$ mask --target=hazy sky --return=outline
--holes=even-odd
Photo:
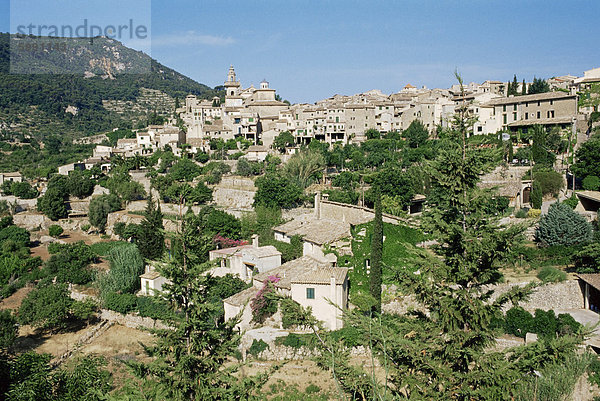
[[[487,79],[510,80],[516,72],[518,79],[569,74],[582,75],[584,70],[600,66],[600,22],[600,4],[599,0],[541,1],[428,0],[412,1],[272,1],[268,0],[220,1],[187,0],[163,2],[134,0],[137,4],[128,11],[111,6],[94,10],[94,16],[107,24],[115,18],[145,18],[151,2],[151,55],[160,62],[210,87],[223,84],[229,65],[233,64],[244,88],[266,78],[282,97],[293,102],[311,102],[336,94],[351,94],[377,88],[386,93],[398,92],[407,82],[417,86],[448,87],[454,83],[453,70],[457,68],[466,82],[482,82]],[[58,0],[34,1],[20,0],[18,8],[30,7],[32,20],[78,23],[71,4],[88,4],[83,0]],[[10,30],[9,0],[0,0],[0,31]],[[135,47],[144,44],[129,42]]]

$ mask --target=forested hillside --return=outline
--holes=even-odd
[[[20,62],[40,67],[49,74],[10,74],[10,40],[15,40],[5,33],[0,33],[0,129],[25,134],[61,134],[75,137],[110,129],[117,126],[129,128],[155,109],[147,99],[149,93],[153,96],[161,96],[166,104],[173,108],[175,98],[183,99],[188,93],[201,97],[209,98],[219,93],[159,63],[143,53],[126,47],[116,40],[95,37],[92,45],[88,40],[68,39],[70,45],[65,52],[58,52],[50,57],[40,58],[37,52],[20,52]],[[77,70],[85,70],[86,74],[57,74],[66,63],[76,63]],[[146,74],[130,73],[126,71],[140,71],[145,63],[151,63],[151,72]],[[77,109],[75,114],[66,111],[69,106]],[[156,112],[166,114],[167,107]]]

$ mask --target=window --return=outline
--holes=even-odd
[[[540,106],[541,104],[541,103],[539,100],[537,103],[538,108]]]
[[[503,124],[507,124],[507,116],[505,113],[503,116]]]
[[[525,113],[525,120],[529,119],[528,118],[528,113]]]
[[[553,100],[550,100],[550,105],[553,105]]]
[[[555,116],[554,110],[551,110],[550,113],[550,117],[552,118],[556,117]]]
[[[254,118],[249,118],[248,120],[249,122],[253,122],[254,120]]]
[[[513,106],[513,110],[516,111],[517,109],[517,104],[514,104]]]
[[[506,112],[506,105],[503,105],[503,111]]]
[[[478,132],[482,132],[482,126],[478,126],[477,129]]]
[[[541,117],[541,113],[539,110],[537,113],[537,119],[540,119]]]
[[[517,114],[515,111],[513,114],[513,120],[516,121],[517,119]]]
[[[309,299],[315,299],[315,289],[313,288],[307,288],[306,291],[306,298]]]

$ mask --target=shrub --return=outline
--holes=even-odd
[[[539,186],[542,192],[542,195],[549,195],[547,194],[557,195],[564,186],[564,179],[562,175],[556,171],[552,170],[553,171],[542,171],[534,172],[535,183]]]
[[[103,232],[105,228],[108,214],[121,209],[121,202],[118,196],[112,194],[107,195],[102,195],[92,198],[89,207],[89,223]]]
[[[306,387],[305,392],[307,394],[311,394],[320,392],[320,387],[314,384],[310,384],[310,385]]]
[[[55,238],[59,238],[62,233],[64,232],[63,228],[59,225],[51,225],[49,228],[49,235]]]
[[[550,206],[548,213],[541,218],[539,225],[535,233],[536,240],[544,245],[571,245],[588,243],[592,238],[592,227],[583,217],[574,211],[568,206],[561,203],[555,203]]]
[[[274,286],[280,279],[279,277],[269,275],[263,286],[251,300],[250,304],[252,312],[252,322],[261,323],[274,314],[277,310],[279,297]]]
[[[526,214],[527,218],[536,218],[540,216],[541,214],[541,210],[539,209],[529,209]]]
[[[12,240],[21,247],[24,246],[28,246],[30,242],[30,233],[26,229],[19,227],[15,225],[10,225],[0,230],[0,242],[4,242],[6,240]]]
[[[87,269],[88,265],[96,260],[96,254],[82,241],[72,244],[65,244],[53,243],[48,246],[48,251],[52,255],[45,265],[45,270],[51,277],[56,277],[58,282],[78,284],[85,284],[93,280],[94,276],[93,272]]]
[[[593,175],[589,175],[584,179],[582,183],[583,189],[587,190],[596,191],[600,188],[600,178],[597,176]]]
[[[18,333],[17,323],[15,318],[12,314],[10,310],[0,310],[0,349],[10,348],[14,342],[17,337]]]
[[[137,297],[137,309],[141,317],[149,317],[153,319],[165,320],[169,319],[173,317],[173,312],[165,302],[159,298],[143,296],[144,297]]]
[[[331,338],[336,341],[343,341],[347,347],[354,347],[358,346],[363,345],[363,339],[362,335],[359,330],[352,326],[347,326],[340,329],[330,332]]]
[[[144,272],[144,262],[136,245],[132,244],[124,244],[114,248],[109,251],[107,256],[110,262],[110,271],[106,274],[100,277],[99,281],[99,285],[101,293],[113,292],[128,293],[132,293],[139,289],[140,285],[139,276]]]
[[[526,218],[527,216],[527,212],[529,212],[525,209],[520,209],[515,213],[515,217],[518,218]]]
[[[545,266],[540,269],[537,275],[538,279],[545,283],[552,283],[561,282],[566,280],[566,273],[563,271],[551,266]]]
[[[533,327],[533,317],[531,314],[520,307],[513,307],[506,312],[505,321],[505,332],[519,337],[524,338],[527,332],[531,332],[531,328]]]
[[[600,271],[600,242],[594,242],[587,245],[580,251],[575,254],[573,258],[575,264],[575,268],[578,273],[595,273]]]
[[[248,354],[249,353],[256,358],[258,355],[269,347],[267,343],[261,339],[258,340],[254,339],[251,345],[248,350]]]
[[[39,287],[30,292],[21,304],[18,315],[20,323],[25,324],[29,324],[35,327],[45,329],[58,329],[66,327],[66,322],[69,316],[69,312],[73,301],[70,297],[66,284],[57,284]]]
[[[91,225],[86,223],[87,224],[82,225],[81,227],[82,231],[86,232],[90,229]]]
[[[298,326],[305,326],[309,324],[307,317],[310,317],[312,313],[310,306],[305,310],[300,304],[290,298],[283,298],[280,302],[280,306],[282,317],[282,327],[285,329]]]
[[[543,194],[540,185],[535,182],[534,181],[532,192],[531,190],[530,198],[531,206],[535,209],[541,209],[541,208],[543,201]]]
[[[109,292],[104,294],[102,298],[104,307],[111,310],[124,314],[126,314],[136,309],[137,303],[137,297],[133,294],[122,294],[113,292]]]
[[[561,203],[563,203],[570,207],[571,209],[575,209],[579,202],[579,201],[578,197],[574,194],[572,196],[566,199]]]

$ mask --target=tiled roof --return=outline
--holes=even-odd
[[[342,284],[346,279],[348,273],[348,269],[344,268],[330,267],[325,268],[319,268],[311,270],[306,270],[295,278],[291,280],[291,284],[331,284],[331,277],[335,278],[336,284]]]
[[[578,274],[577,277],[583,281],[587,283],[593,287],[598,290],[600,290],[600,274],[596,273],[592,273],[588,274]]]
[[[281,251],[280,253],[274,246],[270,245],[266,246],[258,247],[249,246],[251,247],[245,247],[243,250],[244,253],[248,253],[258,258],[260,258],[272,256],[281,255]]]
[[[507,125],[513,127],[522,126],[540,125],[561,124],[567,124],[573,122],[573,117],[567,116],[566,117],[546,118],[538,119],[520,120]]]
[[[259,289],[253,286],[246,289],[227,298],[222,302],[236,306],[241,306],[245,304],[257,293]]]
[[[336,284],[342,284],[347,274],[347,269],[331,267],[329,262],[318,260],[309,256],[303,256],[303,257],[287,262],[276,268],[270,270],[266,272],[260,273],[253,277],[254,280],[262,283],[270,276],[276,276],[281,279],[274,285],[280,288],[291,289],[291,283],[302,283],[307,282],[320,284],[323,283],[330,283],[330,279],[332,274],[336,277]],[[323,277],[328,278],[325,282]]]
[[[576,95],[572,95],[561,91],[554,92],[549,92],[529,95],[525,95],[510,97],[505,97],[498,99],[493,99],[488,103],[494,105],[499,105],[519,103],[529,102],[534,101],[549,100],[553,100],[567,98],[576,98]]]
[[[299,235],[305,240],[321,245],[337,241],[338,240],[350,236],[350,223],[342,222],[335,220],[321,219],[317,219],[311,216],[305,216],[302,218],[297,218],[274,228],[275,231],[281,232],[289,236]]]
[[[151,272],[147,272],[139,276],[140,278],[153,280],[158,278],[159,276],[160,278],[160,273],[156,271],[149,271]]]

